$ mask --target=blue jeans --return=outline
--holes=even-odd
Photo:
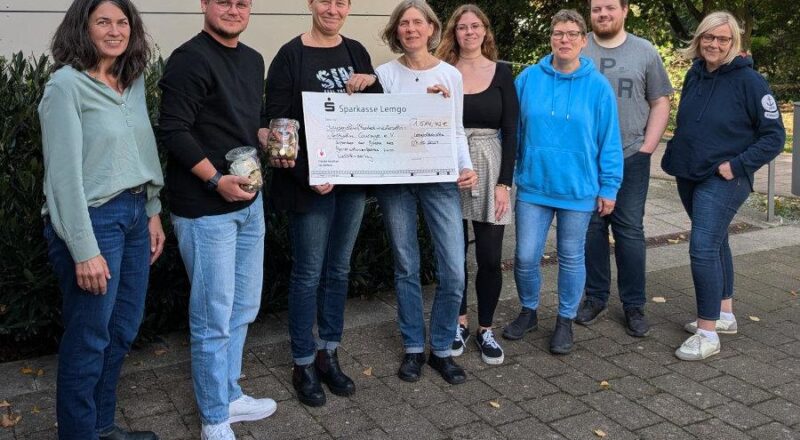
[[[517,200],[516,207],[516,226],[515,279],[521,304],[526,308],[537,309],[539,305],[541,282],[540,264],[545,247],[549,228],[555,215],[557,217],[557,251],[559,271],[558,278],[559,316],[570,319],[576,316],[586,277],[584,250],[586,233],[592,212],[573,211],[538,205]]]
[[[63,297],[62,316],[64,332],[59,349],[57,384],[57,420],[60,439],[91,440],[113,428],[116,405],[116,387],[123,362],[136,336],[143,316],[149,273],[150,243],[147,217],[145,211],[146,193],[134,194],[126,191],[99,207],[89,209],[93,232],[111,274],[106,295],[94,295],[78,287],[75,272],[75,264],[65,244],[55,233],[49,221],[45,222],[44,235],[48,245],[49,259],[55,271]]]
[[[457,320],[465,283],[464,264],[464,243],[459,190],[454,183],[430,183],[426,184],[408,184],[377,186],[375,190],[392,247],[395,269],[395,282],[398,305],[398,319],[406,353],[423,353],[425,344],[425,326],[420,278],[420,252],[417,232],[418,202],[422,208],[423,214],[433,242],[436,265],[437,284],[430,319],[430,343],[432,352],[439,357],[450,356],[452,341],[457,329]]]
[[[707,320],[719,320],[721,301],[733,297],[734,272],[731,252],[728,241],[728,228],[739,208],[749,196],[750,186],[747,177],[737,177],[730,181],[715,175],[699,182],[677,178],[678,192],[685,209],[691,220],[690,251],[690,261],[699,318]]]
[[[192,372],[195,394],[203,424],[219,424],[229,419],[228,404],[243,395],[238,382],[241,373],[242,355],[248,325],[256,318],[260,305],[263,277],[265,223],[261,193],[249,207],[230,213],[189,219],[173,215],[172,220],[182,258],[191,282],[189,314]]]
[[[601,217],[595,211],[588,228],[585,253],[587,276],[585,291],[586,297],[602,304],[606,304],[609,297],[611,280],[609,230],[610,226],[614,239],[614,254],[617,266],[617,281],[620,298],[624,308],[643,308],[646,303],[645,281],[646,261],[646,245],[643,224],[645,206],[649,185],[651,154],[638,152],[625,159],[622,185],[617,195],[615,209],[609,216]]]
[[[289,327],[293,360],[296,365],[307,365],[313,362],[317,349],[335,350],[341,340],[343,328],[345,304],[348,292],[351,254],[360,228],[365,202],[365,191],[353,188],[339,188],[333,193],[321,198],[306,213],[290,213],[289,222],[293,264],[289,284],[288,304],[289,308]],[[315,343],[313,329],[315,322],[318,326],[318,338]]]

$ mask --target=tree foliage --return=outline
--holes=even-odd
[[[796,85],[800,82],[800,33],[796,29],[800,24],[800,9],[794,0],[632,0],[626,26],[629,31],[648,39],[661,48],[673,49],[685,47],[699,23],[708,13],[719,10],[727,10],[736,16],[742,25],[744,48],[751,51],[758,69],[769,77],[772,83]],[[527,64],[534,62],[550,51],[548,38],[550,19],[554,13],[563,8],[577,9],[588,19],[589,8],[587,0],[479,0],[474,2],[483,9],[491,19],[502,59]],[[464,2],[457,0],[429,0],[430,4],[445,22],[456,7]]]

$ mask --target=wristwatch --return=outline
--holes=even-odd
[[[495,187],[499,187],[504,189],[510,192],[511,191],[511,187],[508,185],[499,183],[495,185],[497,186]]]
[[[223,175],[218,171],[217,171],[214,176],[213,176],[208,180],[205,183],[207,189],[211,191],[216,191],[216,190],[218,186],[219,182]]]

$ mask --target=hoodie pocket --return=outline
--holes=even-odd
[[[522,169],[524,173],[520,175],[518,185],[523,189],[550,197],[575,200],[597,196],[599,189],[594,173],[589,165],[589,157],[583,152],[543,147],[533,147],[526,152]]]

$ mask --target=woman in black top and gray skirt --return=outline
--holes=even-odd
[[[501,364],[504,359],[503,350],[494,338],[492,322],[502,286],[501,257],[504,226],[513,220],[511,195],[517,138],[516,134],[519,111],[519,106],[512,71],[505,65],[497,63],[497,49],[487,16],[476,5],[464,5],[456,9],[450,19],[437,52],[439,58],[455,66],[462,73],[464,85],[464,124],[467,134],[471,158],[480,184],[470,191],[462,191],[462,212],[464,221],[465,253],[468,248],[468,221],[472,222],[474,234],[478,269],[475,284],[478,301],[478,313],[479,327],[476,333],[476,340],[483,361],[489,364]],[[453,356],[461,355],[469,338],[467,310],[467,283],[465,283],[458,328],[452,347]]]

